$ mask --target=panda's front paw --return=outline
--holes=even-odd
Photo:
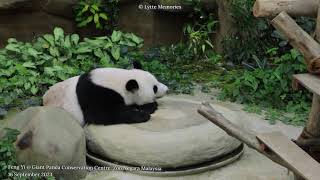
[[[132,116],[133,120],[132,118],[132,123],[139,123],[146,122],[151,118],[150,114],[145,113],[143,112],[139,112]]]

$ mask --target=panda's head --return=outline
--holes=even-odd
[[[134,61],[133,66],[134,64],[134,69],[130,70],[130,74],[133,75],[126,83],[125,87],[126,91],[126,97],[128,97],[133,101],[129,104],[134,104],[141,105],[155,102],[157,98],[160,98],[164,96],[167,92],[168,91],[168,87],[162,83],[157,80],[152,74],[146,71],[142,70],[141,66],[142,65]]]
[[[155,102],[157,98],[161,98],[166,94],[168,90],[167,86],[161,83],[150,73],[141,69],[141,64],[134,62],[134,68],[129,70],[116,68],[99,68],[94,70],[90,72],[90,78],[94,84],[104,87],[116,92],[116,93],[120,94],[126,105],[143,105]]]

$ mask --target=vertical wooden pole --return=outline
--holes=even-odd
[[[313,96],[311,111],[309,115],[309,118],[305,128],[304,129],[302,133],[298,139],[298,141],[301,140],[312,138],[320,138],[320,95],[314,93]],[[319,44],[320,40],[320,0],[319,0],[318,7],[318,14],[316,23],[315,38]],[[320,152],[309,152],[311,151],[307,152],[316,160],[320,163]],[[303,178],[302,178],[297,175],[295,175],[295,180],[303,180]]]

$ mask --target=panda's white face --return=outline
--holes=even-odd
[[[91,80],[96,84],[113,90],[120,94],[123,98],[126,105],[131,105],[135,104],[138,105],[142,105],[155,102],[156,99],[162,97],[166,94],[168,90],[167,86],[161,83],[149,72],[138,69],[133,69],[129,70],[114,68],[100,68],[94,70],[90,73],[91,75]]]
[[[135,79],[131,79],[137,82],[138,87],[132,91],[128,90],[128,96],[132,96],[134,104],[141,105],[155,102],[156,99],[162,97],[167,93],[168,89],[169,88],[165,85],[161,83],[150,73],[146,71],[136,69],[132,69],[134,70],[130,70],[135,74]]]

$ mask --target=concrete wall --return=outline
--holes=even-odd
[[[82,37],[103,35],[108,33],[106,31],[96,30],[94,26],[80,29],[76,27],[74,20],[72,7],[77,3],[77,0],[0,0],[0,47],[3,47],[6,43],[8,38],[13,37],[23,41],[28,41],[40,35],[47,33],[52,33],[54,27],[58,26],[63,28],[68,33],[79,33]],[[191,10],[186,8],[183,11],[173,12],[166,11],[142,10],[137,7],[143,2],[137,1],[120,0],[119,30],[135,33],[145,39],[145,47],[147,47],[164,44],[170,44],[178,42],[183,36],[182,32],[183,24],[189,21],[185,10]]]
[[[63,3],[65,10],[63,8],[60,4],[55,4],[63,0],[56,0],[53,5],[53,1],[47,0],[0,0],[0,46],[4,46],[6,43],[8,38],[14,37],[19,40],[26,41],[45,33],[52,33],[53,27],[59,26],[63,28],[68,33],[75,32],[76,28],[71,12],[72,12],[71,5],[70,1],[64,1],[68,3]],[[59,7],[61,11],[54,11],[54,9],[59,9]]]

